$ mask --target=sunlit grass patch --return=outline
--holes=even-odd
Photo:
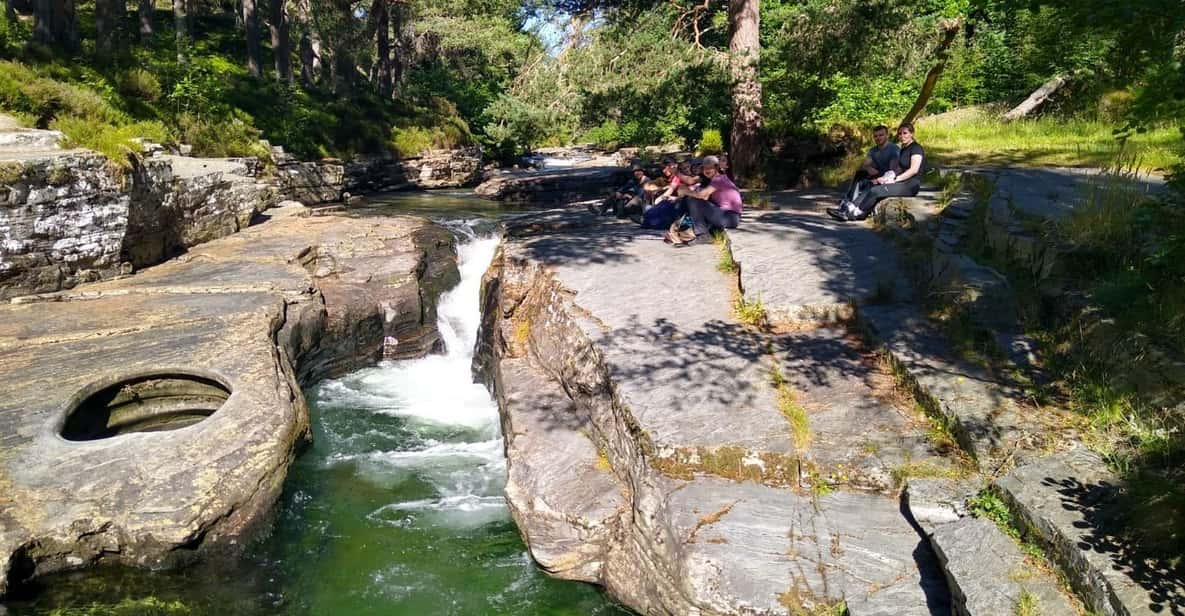
[[[1063,119],[1046,116],[1004,124],[994,115],[982,110],[966,110],[966,113],[921,118],[917,122],[917,137],[935,161],[944,164],[960,164],[1085,166],[1104,167],[1109,165],[1122,150],[1135,157],[1145,169],[1164,171],[1182,159],[1182,138],[1177,127],[1168,125],[1153,128],[1144,133],[1132,134],[1125,143],[1116,136],[1117,125],[1091,120]]]

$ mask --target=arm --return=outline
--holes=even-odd
[[[881,174],[880,173],[871,157],[872,156],[866,156],[860,168],[870,177],[875,177]]]
[[[910,158],[910,164],[909,169],[901,173],[897,176],[895,181],[899,182],[907,180],[916,176],[921,172],[923,161],[923,156],[919,154],[913,154]]]

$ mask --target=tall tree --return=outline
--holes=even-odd
[[[154,22],[155,4],[154,0],[139,0],[137,13],[138,19],[140,39],[143,41],[151,38],[154,32]]]
[[[190,42],[188,29],[189,23],[187,0],[173,0],[173,7],[175,30],[175,36],[177,59],[178,63],[183,65],[188,63],[188,57]]]
[[[372,8],[374,15],[376,31],[376,44],[377,60],[376,64],[377,80],[380,94],[389,97],[393,92],[393,70],[391,54],[390,19],[387,0],[374,0]]]
[[[113,0],[95,0],[96,51],[101,55],[109,55],[113,49],[117,19],[115,14],[116,4]]]
[[[743,181],[759,180],[763,143],[762,92],[758,71],[760,56],[760,0],[730,0],[728,13],[731,36],[729,60],[733,80],[732,127],[730,142],[730,163],[734,177]]]
[[[6,0],[4,10],[4,18],[10,22],[17,22],[17,16],[14,4],[14,0]]]
[[[259,23],[259,18],[256,4],[256,0],[242,0],[242,12],[246,36],[247,58],[247,67],[250,74],[255,77],[261,77],[261,57],[262,53],[260,40]]]
[[[269,24],[276,73],[279,80],[290,83],[293,79],[291,60],[291,46],[289,28],[289,19],[287,13],[285,0],[271,0]]]
[[[67,50],[76,50],[79,43],[74,0],[36,0],[34,7],[34,36],[36,40],[45,44],[58,46]]]

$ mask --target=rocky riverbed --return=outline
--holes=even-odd
[[[189,250],[184,256],[131,277],[33,297],[0,308],[0,366],[7,394],[0,405],[0,594],[10,584],[55,571],[112,561],[150,568],[177,566],[217,551],[236,552],[267,517],[294,455],[308,437],[308,416],[299,386],[386,358],[417,357],[441,346],[436,328],[436,297],[458,280],[453,235],[421,218],[302,218],[303,206],[271,211],[268,222]]]

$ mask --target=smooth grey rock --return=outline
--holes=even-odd
[[[1045,616],[1075,616],[1078,612],[1059,590],[1055,578],[1029,562],[1014,541],[1006,535],[991,520],[970,517],[935,528],[931,538],[931,543],[942,564],[951,589],[953,612],[962,616],[996,616],[1016,613],[1017,608],[1026,594],[1035,608],[1033,613]]]
[[[267,517],[297,447],[308,438],[308,420],[300,385],[384,358],[422,355],[438,345],[435,298],[458,278],[451,233],[416,218],[308,218],[279,217],[238,234],[198,246],[181,258],[124,278],[84,286],[25,303],[0,306],[0,373],[5,374],[5,395],[0,401],[0,595],[29,577],[108,562],[151,568],[181,565],[198,558],[239,551]],[[216,413],[192,425],[171,431],[127,433],[90,441],[68,441],[58,435],[66,414],[80,400],[102,388],[137,376],[191,373],[229,385],[230,395]]]
[[[1130,615],[1177,614],[1185,605],[1185,585],[1171,564],[1146,558],[1112,528],[1115,522],[1112,510],[1123,497],[1121,481],[1111,473],[1098,455],[1081,446],[1019,467],[997,481],[997,485],[1027,528],[1031,528],[1050,549],[1050,558],[1060,567],[1089,610],[1109,616]]]
[[[945,585],[930,551],[893,496],[842,490],[816,497],[807,492],[813,463],[824,476],[869,453],[859,437],[873,428],[850,420],[862,411],[883,422],[887,440],[921,438],[922,427],[899,419],[887,421],[892,405],[878,406],[868,357],[838,329],[767,338],[731,322],[731,279],[716,270],[717,248],[707,243],[676,249],[661,243],[659,233],[592,219],[583,213],[549,213],[517,219],[483,281],[483,319],[474,368],[490,384],[511,424],[527,407],[550,409],[552,430],[582,433],[593,442],[556,449],[539,436],[517,441],[518,427],[506,430],[510,465],[528,474],[514,482],[532,490],[514,497],[519,503],[537,499],[568,512],[570,482],[539,459],[563,469],[571,450],[587,461],[593,449],[608,462],[624,493],[619,522],[588,524],[604,515],[576,515],[566,530],[555,526],[563,515],[517,515],[532,552],[605,586],[610,594],[636,611],[649,614],[780,614],[846,600],[864,613],[947,613]],[[811,414],[819,413],[819,460],[812,445],[797,447],[770,380],[775,356]],[[548,396],[517,407],[507,370],[520,375],[525,363],[532,367],[529,391]],[[593,495],[575,489],[576,510]],[[588,533],[580,549],[571,540]],[[852,438],[841,441],[845,422]]]
[[[903,494],[905,505],[916,522],[928,533],[932,533],[938,526],[957,521],[967,515],[967,499],[977,493],[981,486],[979,481],[969,479],[921,478],[909,478]]]
[[[482,198],[502,201],[544,203],[560,203],[592,198],[610,196],[612,190],[625,182],[629,176],[629,169],[614,166],[578,167],[536,171],[500,171],[488,178],[474,190]]]
[[[908,305],[862,306],[857,313],[857,320],[869,336],[878,343],[905,376],[916,397],[947,419],[958,444],[974,458],[981,471],[992,473],[1009,457],[1025,460],[1048,439],[1056,438],[1042,417],[1029,417],[1018,401],[1024,400],[1023,393],[999,381],[984,368],[959,358],[942,335],[915,307]],[[1051,409],[1043,409],[1046,413],[1058,412]]]
[[[512,515],[525,536],[533,558],[550,574],[565,579],[598,583],[615,534],[622,531],[621,518],[627,515],[626,488],[620,484],[607,458],[601,457],[589,433],[591,424],[554,381],[522,359],[501,361],[497,374],[503,432],[507,446],[508,474],[506,496]]]
[[[853,304],[871,301],[900,301],[909,297],[910,292],[899,266],[896,252],[889,243],[863,226],[837,223],[819,211],[782,210],[746,214],[739,228],[728,232],[733,255],[740,268],[740,285],[747,300],[762,302],[771,321],[792,324],[809,324],[850,318]]]

